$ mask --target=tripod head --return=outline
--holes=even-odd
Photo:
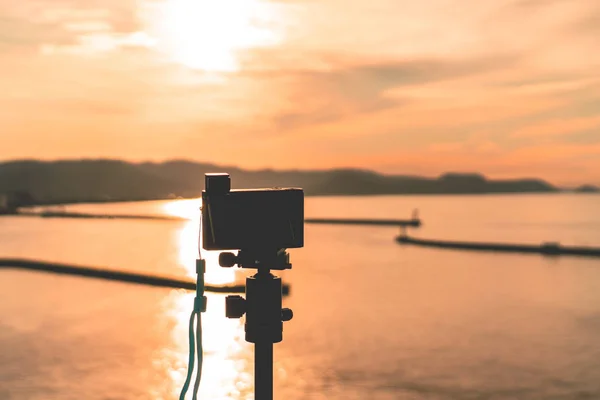
[[[227,252],[219,254],[219,263],[221,267],[229,268],[237,265],[241,268],[251,268],[259,270],[284,270],[293,268],[291,267],[289,255],[285,249],[280,249],[276,251],[256,251],[242,250],[236,255],[233,253]]]
[[[237,256],[232,253],[220,253],[219,262],[222,267],[231,267],[237,264],[242,268],[256,268],[258,273],[246,279],[246,300],[240,296],[227,296],[226,301],[226,317],[231,318],[240,318],[246,313],[246,341],[254,343],[261,341],[273,343],[282,342],[283,322],[291,320],[293,316],[292,310],[288,308],[282,308],[282,285],[281,278],[275,276],[270,273],[270,269],[284,270],[292,267],[289,260],[289,253],[282,249],[276,252],[258,252],[240,251]]]

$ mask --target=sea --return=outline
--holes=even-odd
[[[423,248],[395,243],[398,228],[336,225],[305,225],[305,248],[290,250],[293,268],[280,274],[291,290],[283,305],[292,309],[295,317],[284,325],[284,339],[274,350],[275,400],[351,400],[600,399],[600,259]],[[195,295],[189,291],[3,268],[0,272],[0,400],[78,399],[95,400],[177,400],[186,375],[188,355],[188,320]],[[68,211],[114,214],[167,215],[185,217],[185,221],[0,217],[0,257],[31,259],[195,279],[194,263],[198,255],[199,199],[152,202],[67,205]],[[306,217],[409,218],[416,209],[424,225],[408,233],[421,238],[537,244],[554,241],[566,245],[600,246],[600,194],[559,194],[408,196],[306,197]],[[243,320],[225,318],[225,294],[209,293],[207,311],[202,315],[204,360],[199,399],[253,400],[253,345],[245,342]],[[243,282],[248,272],[218,267],[218,253],[202,253],[208,263],[206,282],[217,285]]]

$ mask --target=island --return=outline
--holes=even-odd
[[[573,192],[582,193],[600,193],[600,187],[593,185],[582,185],[573,190],[575,191]]]

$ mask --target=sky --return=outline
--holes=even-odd
[[[557,184],[600,183],[600,1],[596,0],[366,0],[26,0],[0,0],[0,159],[118,158],[135,161],[187,159],[252,168],[313,169],[340,167],[367,168],[378,172],[435,176],[445,172],[480,172],[492,178],[540,177]]]

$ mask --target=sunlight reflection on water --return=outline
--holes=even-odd
[[[209,297],[207,311],[202,314],[202,336],[204,352],[204,358],[202,372],[202,379],[199,392],[200,398],[223,399],[246,399],[252,393],[252,367],[251,350],[249,346],[244,340],[244,332],[241,320],[233,320],[225,318],[225,307],[224,296],[215,295]],[[163,311],[164,317],[173,321],[173,326],[169,343],[157,353],[159,357],[152,363],[168,370],[166,375],[172,377],[167,386],[173,398],[178,398],[186,376],[189,351],[187,339],[189,318],[193,301],[194,295],[175,292],[166,299]]]
[[[200,210],[201,200],[197,199],[179,200],[163,204],[163,210],[167,215],[180,217],[188,219],[190,222],[186,223],[176,232],[175,237],[179,249],[178,260],[179,264],[184,267],[188,276],[192,277],[196,277],[195,264],[195,260],[198,256],[199,250],[199,235],[201,235],[200,224]],[[218,260],[220,252],[214,252],[202,251],[202,256],[206,261],[207,268],[206,269],[205,280],[207,284],[213,284],[217,285],[234,283],[236,277],[234,269],[222,268],[218,265]]]
[[[253,386],[252,377],[252,355],[250,346],[245,340],[242,320],[229,319],[225,318],[225,295],[207,294],[208,304],[206,312],[202,314],[202,336],[204,351],[204,363],[202,371],[202,383],[200,387],[200,397],[215,399],[242,399],[251,398]],[[158,353],[165,359],[154,362],[169,370],[172,381],[169,388],[174,398],[178,397],[186,377],[189,349],[187,340],[188,332],[189,316],[193,306],[194,294],[178,292],[173,292],[166,300],[163,310],[165,317],[174,321],[170,345]],[[191,220],[173,234],[179,248],[178,263],[184,267],[188,275],[195,277],[195,260],[198,256],[199,224],[200,226],[199,200],[183,200],[164,204],[164,210],[167,214],[187,218]],[[210,252],[202,251],[202,257],[207,260],[206,282],[212,284],[229,284],[235,282],[235,270],[218,267],[219,252]]]

